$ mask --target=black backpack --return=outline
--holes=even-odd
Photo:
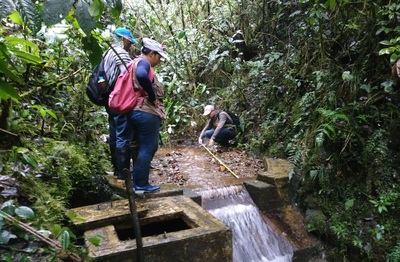
[[[95,67],[89,78],[88,85],[87,83],[86,89],[86,93],[90,101],[96,105],[103,106],[105,106],[108,102],[108,97],[111,92],[107,77],[104,69],[104,65],[105,61],[102,57],[101,63],[96,66]]]
[[[90,101],[96,105],[103,106],[108,105],[108,101],[110,93],[112,92],[115,84],[116,78],[113,83],[110,83],[107,78],[104,67],[105,61],[104,59],[107,55],[111,49],[118,57],[121,60],[125,67],[127,67],[125,63],[121,58],[117,51],[109,44],[110,48],[102,57],[101,62],[94,69],[90,76],[86,89],[86,93]]]
[[[229,111],[223,111],[226,112],[228,114],[234,125],[239,126],[240,126],[240,121],[239,117],[235,114]]]

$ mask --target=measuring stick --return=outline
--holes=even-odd
[[[239,178],[231,169],[227,166],[216,156],[203,144],[201,144],[215,159],[229,171],[234,177]]]

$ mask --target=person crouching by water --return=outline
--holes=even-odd
[[[206,125],[203,129],[199,137],[198,142],[199,144],[203,144],[203,137],[205,136],[209,138],[209,142],[208,144],[211,148],[214,144],[214,141],[218,143],[223,146],[229,146],[229,140],[236,138],[236,127],[227,112],[220,110],[216,110],[213,105],[205,105],[203,116],[209,119]]]
[[[170,60],[164,48],[161,44],[154,40],[149,38],[142,38],[141,55],[132,62],[137,64],[133,71],[136,77],[134,84],[135,86],[140,85],[146,91],[147,96],[140,98],[137,105],[132,111],[127,113],[125,122],[120,122],[117,127],[117,143],[124,144],[133,138],[132,130],[138,138],[138,151],[133,167],[132,176],[135,191],[154,192],[160,190],[160,187],[149,183],[149,176],[150,164],[158,148],[159,133],[161,122],[166,119],[165,108],[163,102],[164,91],[154,72],[153,68],[160,63],[162,59]]]

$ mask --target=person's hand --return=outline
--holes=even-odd
[[[159,105],[159,100],[157,99],[156,98],[153,102],[154,105],[157,109]]]
[[[202,138],[199,138],[198,141],[198,143],[202,145],[203,143]]]
[[[215,140],[211,139],[209,141],[209,145],[211,148],[214,144],[214,141]]]

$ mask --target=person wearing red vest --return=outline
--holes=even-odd
[[[159,131],[162,122],[166,117],[164,103],[163,104],[164,91],[154,72],[153,67],[157,66],[163,59],[170,60],[163,46],[155,40],[148,38],[142,38],[141,54],[138,58],[137,65],[135,72],[136,76],[136,81],[135,85],[140,85],[145,91],[147,95],[144,100],[137,104],[134,109],[126,114],[126,121],[120,121],[117,125],[117,148],[125,147],[129,143],[133,136],[131,129],[137,138],[138,144],[138,150],[132,172],[132,176],[135,191],[154,192],[160,190],[160,187],[149,183],[149,178],[150,164],[158,148]]]

